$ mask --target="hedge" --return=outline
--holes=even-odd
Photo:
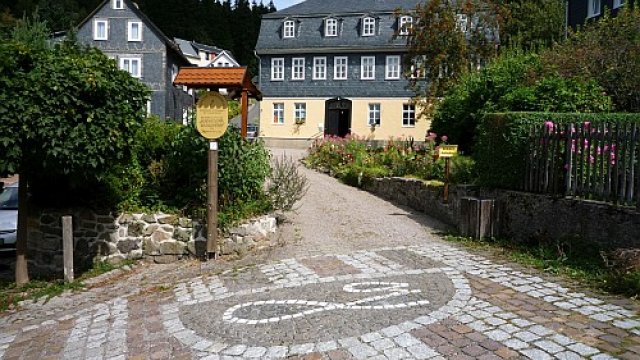
[[[530,156],[527,152],[529,131],[531,126],[537,124],[541,125],[548,121],[559,124],[590,122],[598,123],[607,122],[640,122],[640,113],[546,113],[524,112],[508,112],[506,113],[491,113],[485,115],[478,126],[477,141],[477,146],[474,156],[479,177],[478,183],[483,186],[510,189],[519,189],[525,173],[526,159]]]

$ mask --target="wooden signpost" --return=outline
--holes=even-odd
[[[218,208],[218,154],[219,146],[216,140],[226,132],[228,125],[228,107],[227,100],[217,92],[207,92],[199,100],[197,104],[196,115],[196,128],[202,136],[210,141],[208,160],[208,174],[207,187],[208,191],[207,200],[207,259],[218,254],[217,224]]]
[[[458,151],[458,145],[440,145],[438,152],[438,158],[445,158],[445,176],[444,189],[443,202],[448,204],[449,187],[450,165],[450,158],[457,155]]]
[[[228,125],[228,108],[226,98],[217,92],[221,89],[226,89],[231,99],[241,98],[241,110],[242,116],[241,131],[243,138],[246,138],[247,127],[248,101],[249,96],[262,101],[262,94],[252,82],[246,67],[230,68],[215,68],[183,67],[179,71],[173,83],[177,86],[185,86],[192,89],[202,89],[208,91],[198,100],[196,112],[196,127],[202,136],[210,140],[209,148],[208,195],[207,236],[207,259],[214,253],[214,258],[218,253],[217,228],[218,175],[218,144],[216,140],[226,132]]]

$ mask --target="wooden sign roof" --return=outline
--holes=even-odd
[[[246,67],[228,67],[222,68],[210,67],[206,68],[198,67],[181,67],[174,81],[174,85],[183,85],[192,88],[213,88],[211,89],[226,88],[231,93],[235,93],[238,97],[242,90],[247,90],[250,96],[261,100],[262,94],[252,82],[250,78]]]

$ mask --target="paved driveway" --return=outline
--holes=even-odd
[[[27,305],[25,310],[0,317],[0,358],[126,359],[197,358],[215,359],[250,358],[346,359],[584,359],[640,358],[640,327],[635,306],[625,299],[595,296],[542,275],[467,252],[442,241],[437,234],[444,226],[423,216],[395,206],[359,190],[344,186],[328,176],[302,169],[312,183],[309,192],[291,222],[281,231],[287,245],[232,263],[221,261],[204,264],[193,262],[170,265],[139,266],[78,294],[68,294],[45,303]]]

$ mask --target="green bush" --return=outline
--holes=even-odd
[[[607,11],[604,17],[588,24],[576,33],[571,35],[567,41],[558,45],[542,54],[545,67],[555,69],[563,78],[593,79],[601,86],[612,99],[617,111],[626,112],[640,112],[640,30],[640,7],[636,1],[635,9],[629,4],[621,9],[614,18]]]
[[[475,161],[470,157],[466,156],[454,156],[451,160],[451,170],[450,181],[455,184],[470,184],[474,183],[477,179],[477,174],[475,165]]]
[[[478,128],[478,142],[474,156],[478,173],[478,177],[480,185],[502,188],[517,189],[524,179],[526,160],[529,156],[528,151],[528,138],[531,125],[541,125],[548,121],[558,124],[593,122],[640,122],[640,114],[609,113],[587,114],[561,113],[538,113],[512,112],[487,114],[483,119]]]
[[[391,175],[390,171],[386,168],[381,166],[366,166],[354,164],[349,164],[338,171],[336,175],[341,181],[348,185],[361,188],[370,184],[376,178],[386,177]]]
[[[477,125],[486,113],[510,111],[596,112],[610,111],[612,102],[595,82],[576,79],[563,79],[554,72],[545,69],[539,55],[534,53],[523,54],[518,52],[508,52],[495,60],[479,72],[471,72],[463,76],[458,84],[453,87],[438,106],[435,112],[432,127],[435,132],[448,135],[450,143],[459,145],[461,150],[465,152],[473,151]]]

